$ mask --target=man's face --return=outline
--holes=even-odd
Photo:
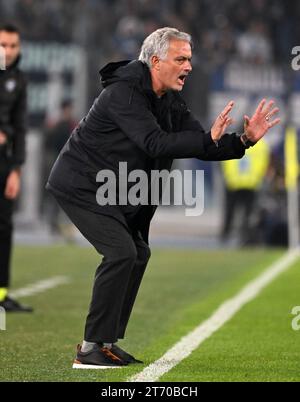
[[[20,52],[20,38],[18,33],[13,33],[4,31],[0,31],[0,46],[4,49],[6,66],[8,67],[14,63],[18,56]]]
[[[192,53],[190,43],[186,41],[174,39],[169,42],[169,47],[166,58],[164,60],[160,59],[154,57],[153,62],[153,73],[155,74],[155,78],[159,85],[161,92],[163,93],[169,90],[181,91],[184,85],[185,79],[192,69],[191,63]]]

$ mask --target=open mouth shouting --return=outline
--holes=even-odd
[[[178,81],[181,86],[183,86],[185,82],[185,80],[188,74],[182,74],[178,77]]]

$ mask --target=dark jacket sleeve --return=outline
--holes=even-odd
[[[13,108],[12,113],[12,125],[13,129],[12,142],[12,156],[11,158],[12,168],[19,167],[24,163],[25,159],[25,137],[27,125],[27,85],[25,80],[24,80],[19,96]]]
[[[14,131],[11,125],[7,124],[1,124],[0,127],[0,131],[3,131],[7,137],[8,141],[9,140],[12,138]]]
[[[112,85],[102,92],[101,97],[106,111],[113,122],[119,127],[121,131],[151,158],[160,158],[164,157],[177,158],[183,158],[196,157],[203,158],[207,157],[206,148],[206,142],[211,143],[210,134],[206,134],[200,128],[196,128],[185,130],[178,132],[167,132],[161,129],[155,117],[150,110],[145,97],[140,92],[135,91],[133,96],[128,96],[128,84],[122,82]]]
[[[245,153],[245,148],[242,143],[239,137],[235,133],[229,134],[224,134],[219,141],[217,146],[211,138],[211,135],[209,131],[205,144],[206,154],[196,157],[202,160],[213,161],[217,161],[233,159],[238,159],[243,157]],[[199,121],[197,120],[189,110],[187,110],[183,113],[181,121],[181,130],[196,130],[200,131],[205,132]]]

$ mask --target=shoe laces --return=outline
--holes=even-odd
[[[110,349],[106,347],[102,347],[104,348],[101,348],[101,351],[109,358],[115,361],[122,362],[122,360],[117,356],[113,353],[112,353]]]

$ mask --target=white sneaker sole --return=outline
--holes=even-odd
[[[85,364],[73,363],[73,364],[72,368],[75,369],[112,369],[125,367],[127,366],[109,366],[93,365]]]

